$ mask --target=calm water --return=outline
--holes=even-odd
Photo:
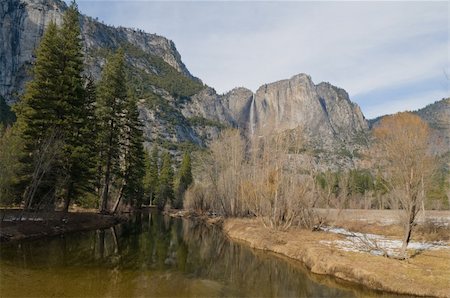
[[[250,249],[242,245],[230,242],[217,228],[208,227],[190,220],[174,219],[150,212],[136,214],[131,221],[107,230],[70,234],[64,236],[12,244],[2,245],[0,252],[0,297],[67,297],[91,297],[96,296],[119,297],[140,297],[159,296],[182,297],[192,296],[211,297],[245,296],[260,297],[344,297],[373,296],[379,294],[342,284],[329,277],[312,275],[299,263]]]

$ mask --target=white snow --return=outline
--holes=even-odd
[[[22,218],[21,219],[19,215],[18,217],[14,217],[4,218],[3,220],[4,222],[21,221],[43,221],[44,219],[40,217],[30,217],[22,216]]]
[[[398,254],[402,245],[402,240],[390,239],[381,235],[371,234],[367,234],[356,232],[352,232],[342,228],[325,227],[321,230],[328,232],[346,236],[344,240],[326,241],[320,241],[321,244],[337,247],[345,251],[360,252],[369,253],[375,255],[394,255]],[[450,249],[450,243],[442,241],[432,242],[418,242],[410,241],[407,248],[421,251],[426,250],[446,249]]]

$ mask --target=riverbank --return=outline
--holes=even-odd
[[[402,294],[422,296],[450,297],[450,249],[418,251],[414,257],[404,261],[359,252],[345,251],[330,243],[343,240],[344,236],[338,234],[325,232],[315,232],[299,229],[294,229],[284,232],[270,230],[265,228],[255,219],[226,219],[223,225],[223,230],[231,239],[245,243],[253,248],[274,252],[302,262],[314,273],[330,275],[348,281],[364,285],[372,289]]]
[[[17,218],[20,218],[21,210],[15,209],[1,209],[2,219],[0,223],[0,242],[6,242],[17,241],[27,239],[34,239],[44,237],[61,235],[66,233],[93,230],[107,228],[116,225],[125,219],[117,216],[100,214],[93,210],[86,210],[71,212],[65,214],[59,211],[53,212],[27,213],[22,215],[22,220],[18,222]]]

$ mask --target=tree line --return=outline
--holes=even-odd
[[[373,131],[371,148],[364,156],[367,167],[337,172],[320,170],[311,154],[304,154],[303,132],[301,127],[281,132],[267,127],[250,140],[246,140],[238,130],[224,130],[218,139],[213,141],[209,150],[196,156],[198,166],[194,168],[195,182],[186,195],[186,208],[201,212],[208,212],[233,217],[250,216],[258,218],[264,226],[280,230],[285,230],[294,225],[314,229],[320,228],[324,219],[316,212],[316,208],[386,208],[399,210],[400,218],[404,233],[401,256],[407,256],[406,248],[416,223],[419,211],[424,210],[426,202],[436,188],[435,181],[443,174],[439,170],[438,156],[429,148],[431,132],[427,124],[416,115],[409,113],[401,113],[385,117]]]
[[[73,2],[64,14],[61,28],[50,22],[36,51],[36,57],[32,69],[32,80],[27,84],[21,101],[13,107],[17,120],[13,126],[2,126],[0,144],[0,201],[4,204],[23,203],[24,209],[53,209],[59,204],[66,213],[71,203],[91,201],[104,213],[116,212],[122,204],[138,208],[144,203],[156,203],[162,210],[167,203],[181,209],[184,191],[192,181],[189,154],[185,154],[180,169],[175,178],[170,154],[166,153],[160,159],[156,145],[151,156],[144,149],[144,138],[137,105],[136,93],[127,81],[125,53],[121,48],[108,56],[100,80],[96,85],[92,77],[84,74],[83,52],[77,3]]]

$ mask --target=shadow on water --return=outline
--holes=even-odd
[[[99,297],[103,296],[128,297],[169,296],[173,297],[200,296],[216,297],[233,296],[270,297],[331,297],[392,296],[349,285],[329,277],[312,274],[300,263],[263,252],[253,250],[228,240],[218,228],[207,226],[200,222],[191,220],[174,219],[152,212],[135,213],[129,222],[104,230],[71,234],[56,238],[51,238],[4,245],[0,248],[0,293],[5,297],[34,296]]]

